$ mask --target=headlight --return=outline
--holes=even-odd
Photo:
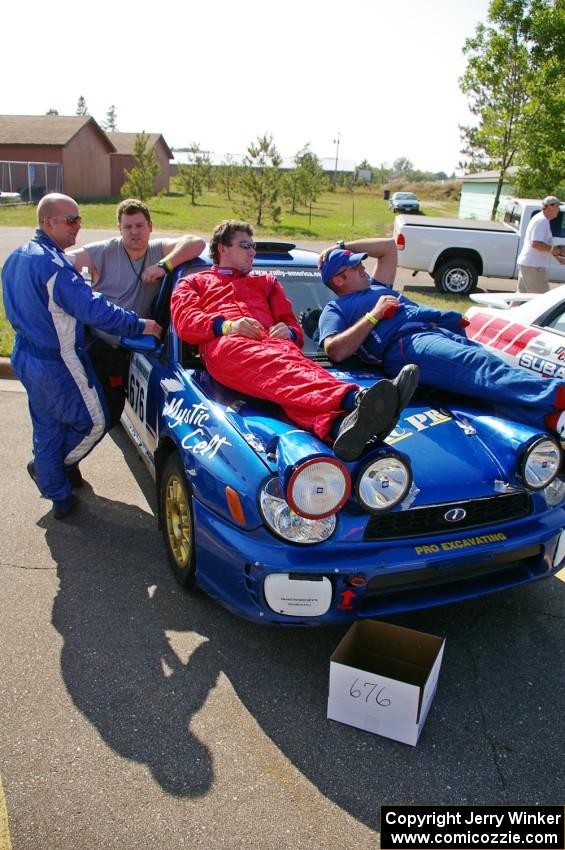
[[[539,490],[548,486],[558,474],[561,463],[561,450],[553,439],[542,437],[529,446],[525,451],[520,464],[520,475],[526,486],[533,490]]]
[[[410,467],[403,459],[395,455],[381,454],[380,456],[372,458],[363,468],[358,478],[356,488],[356,496],[363,508],[372,513],[377,513],[392,508],[401,502],[409,491],[412,481],[412,476]]]
[[[546,502],[549,507],[553,507],[561,503],[565,498],[565,480],[558,476],[545,488],[543,492]]]
[[[351,489],[351,480],[345,467],[337,459],[325,458],[312,458],[299,465],[293,472],[288,483],[286,493],[288,503],[293,510],[301,516],[310,519],[321,519],[336,513],[348,499]]]
[[[260,505],[263,517],[269,528],[276,534],[287,541],[304,544],[313,544],[322,542],[331,536],[336,526],[336,519],[334,515],[321,519],[314,520],[305,518],[295,513],[284,498],[281,483],[278,477],[273,477],[266,482],[260,493]]]

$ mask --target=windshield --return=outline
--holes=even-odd
[[[268,269],[279,281],[284,288],[287,296],[292,302],[294,312],[303,327],[304,333],[304,343],[303,352],[307,355],[315,354],[318,350],[317,338],[316,334],[319,316],[325,304],[336,296],[322,282],[318,269],[294,266],[290,267],[273,266]],[[267,269],[263,268],[256,268],[256,273],[264,273]]]
[[[413,193],[404,192],[402,193],[396,193],[395,195],[395,199],[400,200],[415,200],[417,196]]]

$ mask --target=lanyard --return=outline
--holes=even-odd
[[[142,264],[139,273],[136,269],[132,260],[122,242],[122,246],[127,258],[130,265],[136,277],[135,286],[140,282],[142,274],[144,270],[147,257],[148,249],[146,251],[143,257]]]

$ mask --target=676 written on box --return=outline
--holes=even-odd
[[[445,643],[443,638],[377,621],[365,620],[354,623],[336,649],[330,660],[330,676],[327,717],[350,725],[412,745],[416,744],[430,708],[436,689]]]

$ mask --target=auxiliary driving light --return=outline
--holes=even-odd
[[[372,513],[377,513],[390,509],[400,503],[409,491],[412,481],[412,475],[410,465],[397,455],[389,454],[381,454],[371,459],[363,468],[357,480],[356,489],[356,498],[363,508]]]
[[[561,464],[561,451],[556,441],[548,437],[541,437],[533,443],[525,450],[520,463],[520,475],[526,486],[532,490],[540,490],[548,486],[558,474]]]
[[[336,513],[345,503],[349,497],[351,490],[351,481],[347,469],[338,461],[332,458],[311,458],[295,468],[288,483],[286,497],[289,505],[296,513],[303,517],[313,519],[320,519]]]

